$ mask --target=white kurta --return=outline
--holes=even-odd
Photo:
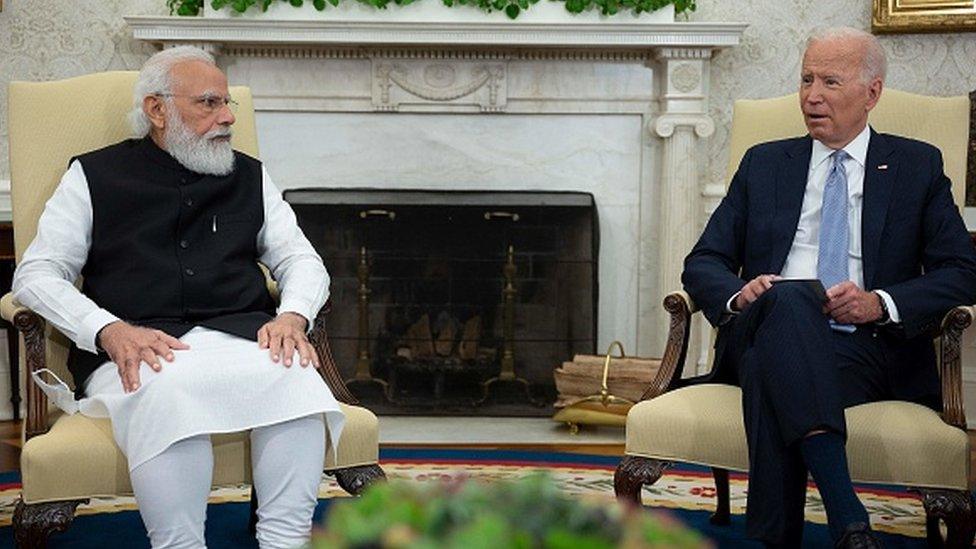
[[[115,439],[127,457],[130,470],[165,450],[173,442],[200,434],[240,431],[324,412],[333,445],[338,445],[344,418],[332,393],[313,367],[301,368],[296,355],[290,368],[271,361],[269,350],[259,348],[257,342],[199,327],[180,338],[192,348],[175,352],[175,362],[161,361],[162,371],[156,372],[143,363],[140,370],[141,388],[125,395],[115,364],[110,362],[99,367],[86,384],[86,398],[75,403],[64,386],[38,381],[50,398],[68,413],[80,412],[91,417],[111,417]],[[91,243],[92,211],[86,178],[80,163],[74,161],[47,205],[38,223],[38,233],[19,264],[12,284],[16,299],[48,320],[82,349],[95,352],[97,331],[118,318],[82,294],[73,284],[84,265]],[[278,282],[282,300],[277,312],[297,312],[311,323],[328,296],[328,275],[315,251],[299,229],[293,212],[263,171],[264,224],[257,236],[258,260],[267,265]]]

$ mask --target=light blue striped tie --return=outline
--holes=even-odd
[[[849,280],[849,229],[848,206],[848,188],[847,175],[842,162],[850,156],[844,150],[838,150],[831,155],[833,159],[823,192],[817,270],[817,276],[827,289],[841,282]],[[855,330],[855,326],[848,324],[838,324],[831,320],[831,329],[850,333]]]

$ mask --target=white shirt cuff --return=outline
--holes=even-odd
[[[727,313],[735,315],[739,314],[739,311],[733,310],[732,305],[742,291],[734,293],[727,302],[726,307],[726,311]]]
[[[79,327],[76,344],[80,349],[94,353],[98,352],[96,337],[99,331],[107,325],[120,319],[103,308],[97,308],[83,318]]]
[[[900,323],[900,316],[896,305],[892,297],[888,293],[883,290],[877,289],[879,290],[873,290],[884,300],[889,316],[889,322],[885,323],[893,323],[895,324]]]

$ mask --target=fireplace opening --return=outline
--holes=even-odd
[[[379,414],[550,416],[555,396],[553,369],[577,353],[594,353],[596,341],[598,230],[593,196],[586,193],[296,189],[284,192],[308,238],[322,256],[331,275],[332,311],[326,324],[339,370],[361,403]]]

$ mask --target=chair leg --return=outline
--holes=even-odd
[[[355,496],[360,494],[371,484],[378,481],[384,481],[386,478],[385,474],[378,464],[344,468],[335,470],[330,473],[335,476],[340,487],[350,494]]]
[[[956,548],[971,547],[976,533],[976,503],[971,492],[963,490],[920,489],[926,514],[928,541],[931,547],[946,547],[952,549]],[[939,519],[946,525],[947,534],[943,542],[938,526]]]
[[[726,526],[730,525],[730,498],[729,471],[724,469],[712,467],[712,470],[715,484],[717,501],[716,510],[710,518],[710,523],[715,525]]]
[[[614,488],[616,496],[619,500],[641,506],[641,490],[644,484],[651,485],[659,479],[667,468],[671,466],[670,462],[628,455],[623,458],[614,473]]]
[[[50,535],[66,531],[70,526],[74,518],[75,509],[79,504],[88,503],[89,499],[30,504],[25,504],[22,499],[17,499],[12,520],[16,547],[35,549],[44,549],[47,545],[47,541]]]

